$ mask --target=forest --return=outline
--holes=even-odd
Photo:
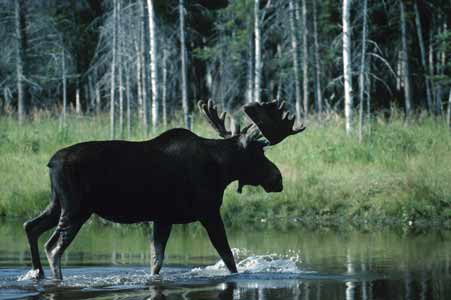
[[[191,0],[83,0],[0,0],[0,171],[0,215],[32,215],[47,203],[49,194],[46,161],[57,148],[73,143],[93,139],[147,139],[171,127],[183,126],[201,135],[215,137],[196,111],[196,101],[212,99],[231,116],[229,123],[245,123],[240,107],[249,102],[286,101],[288,109],[308,128],[303,136],[286,142],[279,149],[269,150],[269,157],[282,166],[287,188],[283,194],[269,197],[256,188],[245,191],[246,201],[239,200],[232,190],[226,192],[225,220],[232,223],[239,218],[252,222],[278,217],[285,219],[340,217],[355,220],[433,220],[449,222],[451,214],[451,138],[451,33],[449,29],[451,4],[448,0],[321,1],[313,0]]]

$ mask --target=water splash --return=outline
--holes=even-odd
[[[56,284],[59,286],[80,288],[86,290],[109,289],[120,290],[132,288],[142,288],[159,281],[170,282],[188,282],[192,283],[215,280],[215,279],[222,280],[226,277],[235,280],[248,280],[254,278],[264,280],[278,278],[283,278],[285,279],[298,276],[302,271],[299,266],[301,262],[299,254],[289,250],[286,255],[273,254],[261,255],[254,255],[247,250],[234,248],[232,251],[236,261],[239,273],[231,275],[222,260],[212,265],[204,267],[190,268],[183,267],[179,268],[170,267],[163,268],[161,276],[152,276],[147,267],[135,267],[83,268],[66,268],[64,280]],[[32,279],[27,273],[25,276],[16,277],[18,281],[22,280],[26,281]],[[51,280],[43,280],[43,285],[53,285],[56,283]]]
[[[234,248],[232,251],[236,261],[238,261],[237,266],[239,273],[251,274],[260,273],[286,273],[297,274],[302,272],[299,266],[301,262],[299,254],[291,253],[288,255],[271,254],[267,255],[249,255],[249,251],[245,249],[238,249]],[[230,275],[223,261],[219,260],[216,264],[202,268],[195,268],[191,270],[191,275],[206,277]]]

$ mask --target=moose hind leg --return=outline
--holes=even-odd
[[[30,249],[32,265],[32,269],[24,276],[27,278],[36,279],[40,279],[44,278],[44,273],[40,259],[39,254],[38,244],[38,240],[41,234],[46,231],[57,225],[60,213],[60,208],[57,201],[52,201],[52,203],[38,216],[24,223],[23,227],[26,233]]]
[[[50,267],[53,274],[54,279],[62,280],[61,263],[61,258],[64,252],[71,243],[79,231],[81,227],[88,218],[82,218],[72,219],[61,217],[57,228],[52,236],[46,244],[47,257],[49,262]]]
[[[160,271],[163,264],[165,250],[167,242],[171,232],[172,224],[165,224],[158,222],[153,222],[153,237],[151,241],[151,275],[158,275]]]
[[[201,220],[202,225],[204,226],[213,245],[217,251],[224,262],[226,266],[231,273],[237,273],[237,270],[234,258],[227,239],[226,233],[223,222],[221,217],[218,212],[218,214],[206,218]]]

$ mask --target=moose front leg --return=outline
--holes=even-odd
[[[172,224],[165,224],[158,222],[153,222],[153,237],[151,240],[151,275],[157,275],[161,269],[163,263],[165,250],[168,239],[172,228]]]
[[[226,233],[222,219],[219,213],[213,216],[209,216],[209,217],[201,220],[202,225],[204,226],[213,245],[217,251],[227,267],[231,273],[237,273],[237,270],[234,258],[227,239]]]

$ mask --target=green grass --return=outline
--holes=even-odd
[[[295,220],[334,220],[340,222],[364,222],[382,223],[388,220],[400,223],[423,221],[439,223],[451,219],[451,139],[449,129],[441,122],[432,119],[423,119],[406,127],[400,119],[388,123],[380,121],[372,125],[371,134],[360,144],[355,136],[347,137],[344,132],[342,119],[329,120],[320,125],[312,121],[304,133],[289,138],[277,146],[267,151],[267,156],[279,166],[284,177],[284,193],[267,194],[260,188],[245,187],[242,195],[236,194],[236,183],[227,188],[222,213],[227,224],[248,224],[266,222],[270,224]],[[80,117],[71,116],[65,129],[59,130],[59,120],[43,115],[19,128],[15,119],[0,118],[0,215],[24,217],[34,216],[45,207],[49,200],[49,182],[46,164],[53,153],[60,148],[78,142],[89,140],[109,139],[108,117]],[[201,136],[216,137],[204,122],[195,122],[194,131]],[[131,140],[139,140],[144,138],[139,129],[135,129]]]

